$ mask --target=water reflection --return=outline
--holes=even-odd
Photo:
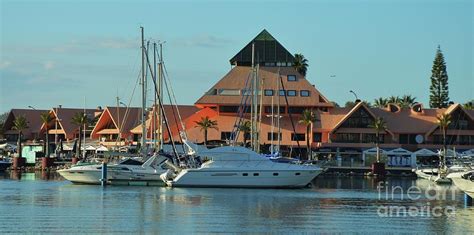
[[[230,233],[239,232],[272,232],[287,233],[302,232],[337,233],[353,232],[368,233],[384,232],[437,233],[467,233],[474,232],[473,207],[463,208],[463,194],[453,187],[446,186],[435,187],[413,178],[388,178],[381,182],[373,178],[355,177],[321,177],[314,181],[314,187],[310,189],[288,190],[220,189],[141,187],[112,186],[104,188],[92,185],[75,185],[63,180],[54,173],[46,175],[42,172],[21,174],[19,178],[13,178],[10,173],[0,181],[0,231],[23,233],[31,232],[44,233],[62,233],[66,231],[80,233],[199,233],[222,232]],[[442,207],[453,206],[457,209],[455,217],[442,216],[438,217],[379,217],[376,210],[381,206],[422,206],[427,203]],[[398,187],[404,191],[415,185],[425,192],[429,190],[454,190],[454,199],[438,200],[430,200],[425,196],[418,200],[408,200],[399,190],[393,198],[386,198],[380,195],[378,186],[382,183],[388,187]]]

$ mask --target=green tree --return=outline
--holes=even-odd
[[[26,118],[23,116],[17,116],[13,122],[13,129],[18,131],[18,136],[17,149],[18,157],[21,158],[22,156],[21,146],[22,136],[22,132],[29,127]]]
[[[446,159],[446,149],[447,151],[446,144],[447,146],[446,140],[447,130],[449,126],[451,123],[451,116],[448,114],[444,114],[444,113],[438,116],[437,115],[437,119],[438,125],[442,133],[443,137],[443,153],[441,157],[440,155],[440,165],[443,169],[446,163],[445,161]]]
[[[0,137],[3,138],[4,136],[4,124],[7,118],[9,113],[7,112],[0,114]]]
[[[388,103],[397,104],[397,106],[400,102],[400,97],[398,96],[390,96],[388,99]]]
[[[474,100],[470,100],[472,101],[467,102],[464,104],[463,105],[464,108],[470,110],[474,110]]]
[[[435,58],[433,63],[432,70],[430,90],[430,99],[429,103],[431,108],[444,108],[448,106],[449,99],[448,82],[448,75],[446,69],[446,65],[443,54],[439,45],[438,47]]]
[[[41,113],[40,116],[42,122],[45,127],[45,156],[48,157],[49,157],[49,138],[48,129],[48,125],[53,119],[49,112],[43,112],[45,113]]]
[[[373,122],[373,123],[368,126],[371,128],[373,128],[376,132],[376,141],[375,139],[376,147],[376,152],[377,150],[376,156],[376,160],[378,164],[380,162],[380,158],[379,139],[380,133],[385,131],[387,129],[385,121],[381,117],[377,117]]]
[[[384,108],[386,107],[388,103],[388,99],[380,97],[374,100],[374,107],[380,108]]]
[[[306,76],[308,66],[308,60],[301,54],[295,54],[295,59],[293,65],[293,66],[301,75]]]
[[[79,158],[80,156],[81,147],[82,141],[81,143],[82,137],[81,139],[83,127],[89,123],[89,121],[86,114],[83,112],[78,112],[72,117],[71,122],[73,124],[78,126],[78,148],[76,148],[76,157]]]
[[[415,104],[416,102],[416,97],[412,97],[411,95],[403,95],[398,101],[398,105],[402,108],[408,108]]]
[[[247,137],[251,131],[251,125],[250,121],[244,121],[244,123],[239,126],[239,130],[243,133],[243,143],[245,147],[247,143]]]
[[[314,123],[314,122],[319,121],[313,111],[308,109],[305,109],[302,114],[301,118],[299,121],[299,123],[305,126],[306,126],[306,137],[307,153],[307,157],[310,161],[312,155],[310,141],[310,137],[312,133],[312,127]]]
[[[196,127],[200,127],[201,131],[205,132],[204,133],[204,145],[207,146],[207,143],[208,129],[213,129],[218,130],[217,123],[217,121],[215,120],[210,120],[208,116],[204,117],[201,117],[201,120],[199,121],[195,121],[196,125],[197,123]]]

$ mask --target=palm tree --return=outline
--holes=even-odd
[[[380,97],[379,98],[374,100],[374,106],[378,108],[385,108],[389,102],[388,103],[388,99]]]
[[[443,113],[437,117],[438,124],[442,132],[443,138],[443,153],[441,157],[440,158],[440,166],[443,168],[445,166],[446,148],[446,141],[447,129],[448,127],[451,123],[451,117],[449,114],[445,114]]]
[[[474,110],[474,100],[470,100],[472,101],[467,102],[464,104],[463,105],[464,108],[468,110]]]
[[[398,101],[398,105],[402,108],[406,108],[410,107],[414,104],[415,104],[416,97],[412,97],[411,95],[403,95]]]
[[[46,143],[45,152],[45,157],[49,157],[49,138],[48,129],[48,125],[53,119],[49,114],[48,112],[43,112],[45,113],[41,113],[40,116],[42,122],[45,127],[45,145]]]
[[[373,123],[368,126],[376,131],[376,142],[375,140],[376,146],[376,152],[377,150],[376,156],[376,160],[378,164],[380,161],[380,157],[379,142],[379,138],[380,132],[384,132],[387,129],[385,121],[381,117],[377,117],[373,122]]]
[[[81,145],[81,135],[83,128],[83,126],[87,124],[89,121],[86,114],[83,112],[77,112],[72,118],[72,119],[71,123],[76,125],[79,127],[78,136],[78,148],[76,148],[76,156],[78,159],[80,155]]]
[[[218,130],[217,123],[217,121],[215,120],[210,120],[208,116],[204,117],[201,117],[201,120],[199,121],[195,121],[196,125],[197,123],[196,127],[200,127],[201,131],[204,131],[204,145],[207,146],[207,139],[208,129],[213,129]]]
[[[310,139],[310,135],[312,131],[312,126],[314,122],[319,121],[313,111],[308,109],[305,109],[302,114],[302,116],[300,120],[299,119],[299,123],[306,126],[306,135],[307,155],[309,161],[311,156],[312,156],[311,152]]]
[[[239,126],[239,130],[243,133],[243,145],[246,146],[247,142],[247,137],[248,135],[251,131],[251,125],[250,121],[245,121],[244,123]]]
[[[400,97],[396,96],[390,96],[388,99],[388,103],[398,104],[397,105],[400,103]]]
[[[301,75],[306,76],[308,66],[308,60],[301,54],[295,54],[295,59],[293,63],[293,66]]]
[[[17,116],[13,122],[13,129],[18,131],[18,138],[17,149],[18,157],[20,158],[22,157],[21,146],[22,131],[28,128],[28,123],[25,117],[23,116]]]

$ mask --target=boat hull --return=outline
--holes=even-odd
[[[164,184],[159,175],[165,171],[159,171],[155,173],[138,172],[124,171],[124,172],[116,170],[111,166],[107,171],[107,176],[108,180],[107,183],[110,183],[124,185],[133,185],[136,181],[136,184],[157,185],[164,185]],[[101,184],[102,173],[100,169],[66,169],[64,170],[59,170],[58,173],[67,180],[73,183],[78,184]]]
[[[249,171],[221,170],[217,171],[196,169],[186,169],[181,172],[175,179],[166,181],[166,184],[171,187],[208,187],[231,188],[300,188],[307,187],[315,177],[316,177],[323,172],[319,169],[309,170],[289,170],[283,171],[267,170]]]
[[[461,178],[463,177],[461,176],[467,172],[457,172],[449,175],[455,185],[461,190],[467,194],[471,197],[474,198],[474,182],[468,179]]]
[[[62,170],[59,170],[58,173],[67,180],[73,182],[71,183],[80,184],[101,184],[101,171],[99,170],[88,170],[80,169],[76,170],[72,169],[66,169]]]
[[[418,177],[420,178],[429,180],[437,183],[438,184],[450,184],[452,183],[450,179],[445,177],[443,177],[437,174],[437,171],[436,174],[428,174],[426,173],[422,170],[416,170],[415,172]]]

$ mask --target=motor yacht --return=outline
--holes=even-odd
[[[428,168],[424,169],[417,169],[414,171],[419,178],[421,178],[429,180],[437,183],[438,184],[450,184],[451,182],[451,180],[447,177],[447,173],[446,170],[441,170],[438,168]]]
[[[161,182],[160,175],[167,170],[163,167],[165,162],[168,158],[162,155],[155,154],[144,163],[130,158],[125,159],[120,162],[115,164],[111,164],[107,166],[107,179],[109,184],[112,181],[118,182],[121,181],[154,181]],[[101,184],[102,172],[102,164],[92,163],[79,163],[68,169],[59,170],[58,173],[67,180],[68,180],[74,183],[83,184]]]
[[[200,157],[203,162],[199,167],[184,168],[174,165],[169,161],[165,162],[170,165],[170,169],[165,173],[161,175],[162,180],[170,187],[225,187],[248,188],[301,188],[307,186],[316,177],[324,171],[319,166],[275,162],[245,147],[225,146],[212,149],[201,153]]]
[[[474,198],[474,170],[470,170],[472,171],[461,172],[457,172],[449,174],[448,176],[454,183],[459,189],[463,191],[471,197]]]

